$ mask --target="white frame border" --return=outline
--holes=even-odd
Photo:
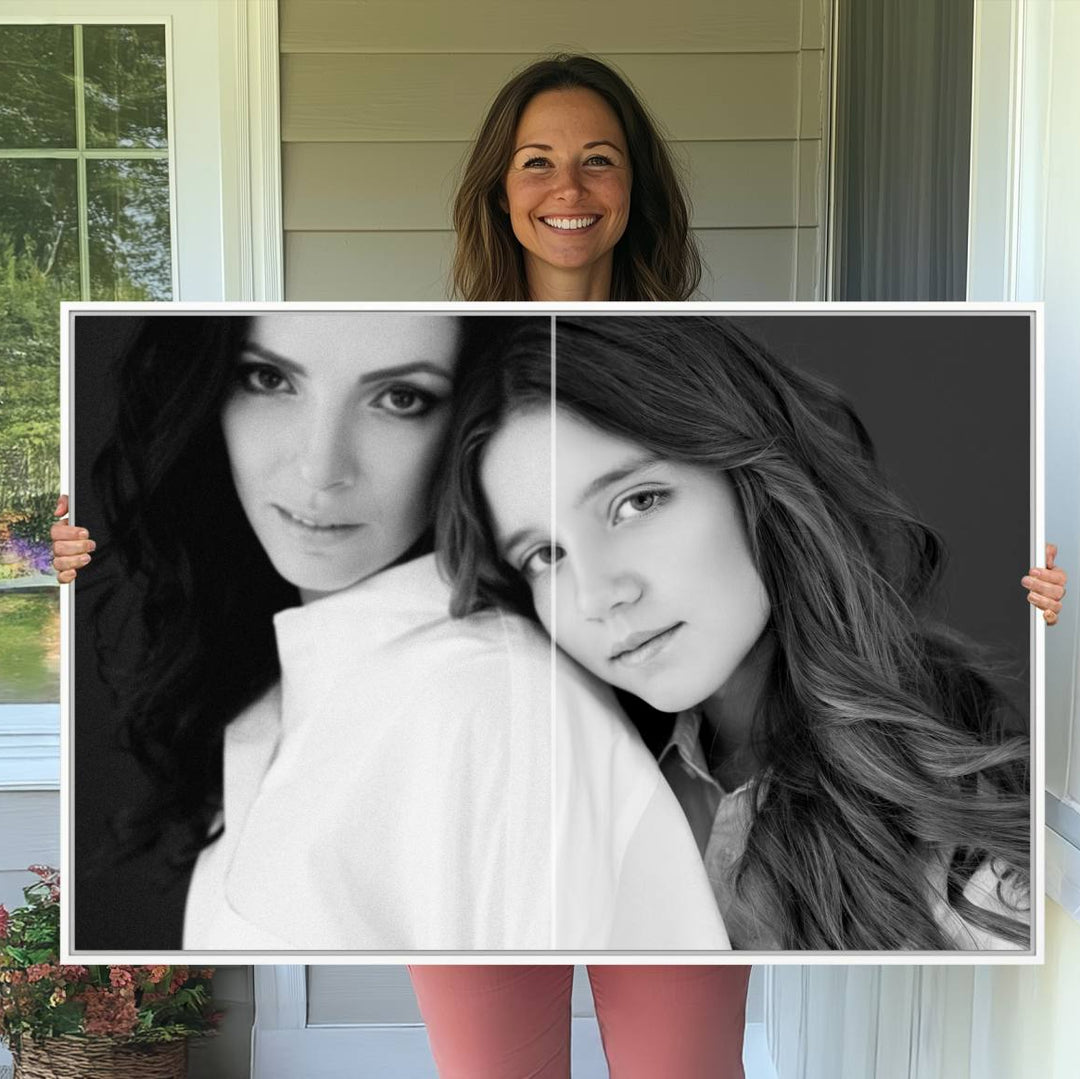
[[[61,920],[61,963],[170,963],[179,959],[191,965],[264,964],[286,967],[304,963],[367,965],[408,964],[450,965],[466,960],[471,964],[492,965],[526,961],[537,964],[665,964],[676,958],[681,965],[764,964],[774,965],[1041,965],[1045,955],[1044,779],[1045,625],[1033,608],[1031,617],[1032,757],[1032,894],[1033,950],[1018,952],[661,952],[363,952],[301,951],[191,952],[72,952],[69,947],[73,907],[65,902]],[[606,316],[633,314],[703,315],[804,314],[820,315],[890,313],[920,315],[998,313],[1029,316],[1032,322],[1032,557],[1044,549],[1044,498],[1043,304],[1037,302],[865,303],[848,302],[670,303],[461,303],[443,302],[288,303],[62,303],[61,313],[61,484],[70,491],[72,469],[70,350],[72,315],[86,314],[266,313],[276,311],[391,311],[456,314],[569,314],[586,312]],[[61,868],[66,878],[71,872],[71,778],[72,593],[64,589],[61,606],[62,669],[61,682]]]

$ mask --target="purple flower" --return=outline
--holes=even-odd
[[[20,562],[24,563],[32,573],[45,573],[50,571],[52,558],[51,549],[47,543],[29,540],[17,535],[12,535],[9,540],[7,546]]]

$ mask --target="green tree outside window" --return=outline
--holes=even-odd
[[[166,38],[163,24],[114,25],[0,24],[0,703],[58,700],[58,595],[51,575],[48,534],[59,486],[59,304],[61,300],[166,300],[172,297],[173,265],[171,242]]]

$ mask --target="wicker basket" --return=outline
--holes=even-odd
[[[65,1035],[49,1039],[39,1046],[25,1038],[20,1052],[15,1058],[14,1079],[184,1079],[187,1073],[187,1039],[127,1046],[110,1038]]]

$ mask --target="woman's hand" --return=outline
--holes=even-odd
[[[1047,625],[1054,625],[1062,608],[1062,600],[1066,591],[1067,573],[1063,570],[1055,567],[1057,548],[1055,544],[1046,544],[1046,568],[1032,567],[1022,579],[1021,583],[1028,591],[1027,599],[1030,604],[1042,610],[1044,619]]]
[[[86,529],[71,526],[66,517],[68,510],[68,495],[60,495],[54,515],[63,518],[51,527],[50,534],[53,544],[53,566],[57,573],[58,583],[69,583],[75,579],[78,569],[88,564],[91,559],[90,552],[95,551],[96,544],[90,538]]]

